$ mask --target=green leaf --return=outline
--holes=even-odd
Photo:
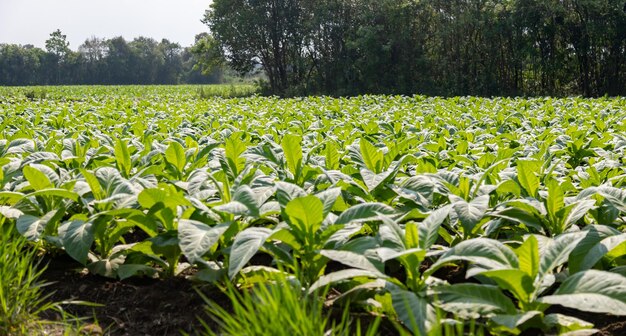
[[[561,336],[577,336],[590,335],[596,334],[599,330],[591,329],[594,325],[588,322],[574,317],[561,314],[549,314],[544,317],[543,322],[550,328],[556,328]],[[588,333],[569,333],[575,331],[584,331]],[[564,333],[568,333],[567,335]]]
[[[102,188],[100,184],[98,179],[95,175],[84,169],[80,169],[81,174],[82,174],[89,186],[93,195],[96,200],[101,200],[107,197],[106,193],[105,192]]]
[[[68,255],[70,256],[82,264],[86,263],[88,253],[94,240],[93,223],[89,221],[77,220],[73,220],[62,224],[59,228],[59,236]]]
[[[373,272],[381,272],[381,270],[377,267],[366,257],[364,255],[349,251],[331,250],[322,250],[318,253],[330,259],[343,264],[354,268],[361,269]]]
[[[382,172],[383,168],[383,158],[384,160],[383,152],[373,145],[367,140],[363,138],[361,138],[359,143],[361,156],[366,167],[371,171],[378,174]]]
[[[542,315],[542,312],[534,310],[518,314],[500,314],[490,317],[491,321],[501,326],[506,327],[509,331],[514,330],[534,318]]]
[[[300,197],[292,200],[285,206],[285,213],[288,217],[291,224],[294,225],[304,232],[315,232],[320,227],[322,222],[324,219],[324,205],[316,196],[307,196],[305,197]]]
[[[324,219],[331,212],[335,203],[337,199],[341,193],[341,188],[330,188],[314,195],[322,201],[324,207],[323,214]]]
[[[168,147],[165,152],[165,157],[166,161],[174,166],[179,172],[183,172],[186,164],[186,158],[185,151],[181,144],[176,141],[172,141]]]
[[[241,155],[246,149],[246,144],[240,139],[242,132],[233,132],[225,141],[225,156],[231,171],[233,175],[233,178],[239,175],[240,172],[244,169],[245,165],[245,158],[241,157]]]
[[[17,230],[21,234],[27,239],[32,241],[36,241],[40,239],[42,234],[44,230],[49,224],[58,222],[65,213],[65,209],[61,208],[49,212],[40,218],[38,217],[26,214],[19,217],[16,222]]]
[[[550,304],[556,304],[575,309],[588,312],[608,314],[622,316],[626,316],[626,277],[614,273],[595,270],[589,270],[577,273],[567,278],[555,292],[553,295],[545,296],[539,299],[540,302]]]
[[[404,240],[406,248],[410,249],[419,247],[419,237],[418,224],[414,222],[408,222],[405,226],[405,240]]]
[[[547,183],[548,191],[548,195],[546,199],[546,209],[550,218],[551,222],[556,222],[558,217],[557,218],[557,213],[564,205],[564,194],[559,184],[556,180],[551,180]]]
[[[261,217],[260,209],[257,198],[253,190],[248,185],[241,185],[233,194],[231,202],[217,206],[213,209],[220,211],[229,213],[240,216]]]
[[[529,196],[536,197],[540,182],[538,175],[541,169],[541,163],[536,160],[518,160],[516,170],[517,168],[517,175],[519,183]]]
[[[439,306],[443,309],[463,317],[476,318],[487,315],[497,313],[513,314],[517,311],[515,306],[511,300],[503,294],[499,288],[495,286],[469,283],[463,283],[453,285],[439,286],[435,288],[436,295],[442,302]]]
[[[330,141],[326,142],[324,154],[325,154],[325,165],[328,170],[335,170],[339,169],[339,163],[340,157],[336,143],[333,141]]]
[[[561,219],[561,230],[564,231],[570,226],[574,224],[586,214],[587,212],[595,207],[595,200],[581,200],[568,205],[563,208],[557,213],[557,217]]]
[[[231,249],[229,260],[228,275],[232,280],[239,272],[258,251],[268,238],[272,235],[273,231],[267,228],[257,227],[252,227],[242,231],[236,236]]]
[[[137,198],[138,203],[145,209],[149,209],[158,203],[162,203],[166,207],[175,209],[178,206],[192,206],[191,202],[184,197],[184,195],[180,194],[173,186],[169,185],[170,186],[164,186],[164,189],[158,188],[147,188],[142,190],[139,194]]]
[[[395,213],[395,210],[391,207],[387,205],[380,203],[363,203],[351,207],[346,210],[335,220],[335,224],[345,224],[349,223],[353,221],[364,221],[373,219],[378,217],[378,214],[390,215]]]
[[[318,289],[323,288],[330,284],[334,283],[348,280],[361,277],[370,278],[385,278],[387,277],[379,272],[374,272],[366,270],[358,269],[347,269],[327,274],[320,277],[311,286],[307,292],[312,293]]]
[[[156,270],[152,267],[147,265],[137,264],[127,264],[123,265],[120,265],[117,270],[117,275],[121,281],[122,280],[126,279],[140,275],[145,275],[151,277],[156,274]]]
[[[419,224],[418,228],[419,234],[419,247],[426,250],[428,249],[436,242],[439,235],[438,233],[442,223],[448,217],[450,210],[450,206],[446,206],[435,210],[431,212],[427,218]]]
[[[227,229],[230,227],[231,223],[222,223],[214,226],[210,226],[204,223],[198,221],[187,219],[180,219],[178,226],[178,236],[180,249],[190,262],[193,263],[200,261],[205,254],[217,243]]]
[[[488,208],[489,199],[489,195],[484,195],[479,197],[478,197],[468,203],[461,199],[457,200],[452,206],[458,217],[464,230],[465,235],[469,235],[484,216],[486,211]]]
[[[526,239],[523,244],[518,247],[515,252],[518,257],[519,261],[520,269],[534,279],[539,271],[539,266],[540,262],[538,242],[536,237],[533,235],[529,235]]]
[[[63,189],[51,188],[47,189],[44,189],[33,192],[25,196],[27,197],[42,196],[46,196],[59,197],[73,200],[74,201],[78,201],[79,197],[79,195],[75,192]]]
[[[553,271],[557,267],[566,262],[570,254],[584,236],[585,232],[576,232],[572,233],[568,233],[557,236],[555,239],[544,238],[545,242],[540,248],[540,259],[539,274],[544,275]]]
[[[44,189],[49,189],[54,187],[52,183],[44,173],[33,167],[29,166],[23,167],[23,172],[24,176],[28,181],[31,187],[36,191]]]
[[[132,168],[132,164],[130,154],[127,146],[125,141],[121,139],[117,139],[114,149],[114,154],[118,168],[124,177],[129,177]]]
[[[429,319],[432,314],[432,308],[428,303],[425,297],[418,296],[416,293],[402,289],[396,286],[388,286],[388,289],[391,293],[392,305],[399,320],[416,335],[428,335],[428,331],[430,327]]]
[[[479,273],[483,276],[485,276],[495,281],[500,288],[510,291],[519,300],[524,303],[530,302],[530,297],[534,290],[533,282],[534,278],[533,278],[523,271],[518,269],[505,269],[501,270],[492,270]]]
[[[519,263],[518,259],[514,252],[507,246],[496,240],[485,238],[476,238],[461,242],[444,253],[440,257],[425,273],[425,275],[430,275],[437,269],[447,263],[458,261],[467,261],[472,262],[486,270],[511,269],[519,269]]]
[[[287,163],[289,169],[296,179],[298,178],[302,163],[302,159],[303,157],[301,144],[302,140],[301,136],[290,134],[286,134],[283,138],[281,144]]]
[[[592,268],[595,264],[612,251],[626,245],[626,233],[622,233],[609,227],[600,225],[593,225],[588,228],[586,234],[570,254],[568,260],[569,270],[571,274]]]

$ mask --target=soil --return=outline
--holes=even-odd
[[[214,326],[204,309],[205,303],[196,291],[197,284],[180,276],[162,280],[144,278],[122,281],[76,272],[77,265],[71,261],[54,259],[49,265],[42,277],[43,282],[52,282],[43,288],[45,293],[52,293],[51,301],[83,301],[103,305],[97,306],[74,304],[63,305],[64,310],[74,316],[86,318],[85,324],[96,322],[103,330],[106,335],[124,336],[155,335],[178,335],[182,332],[192,334],[203,328],[200,317],[210,326]],[[203,294],[219,304],[228,307],[230,301],[218,290],[204,286],[198,288]],[[53,315],[43,317],[52,320],[59,317]]]
[[[214,329],[216,325],[208,316],[205,310],[205,303],[196,290],[202,291],[203,295],[227,309],[230,305],[229,299],[216,288],[196,283],[182,276],[162,280],[145,278],[137,278],[121,281],[79,272],[82,267],[66,257],[57,257],[48,262],[48,266],[42,277],[42,281],[51,283],[43,288],[45,294],[51,294],[51,301],[83,301],[101,305],[97,306],[76,304],[63,305],[64,310],[74,316],[85,318],[84,326],[89,327],[95,322],[101,327],[105,335],[120,336],[165,335],[196,334],[204,329],[200,319],[210,328]],[[600,331],[597,335],[605,336],[614,335],[626,335],[626,318],[602,314],[587,313],[556,306],[549,309],[546,313],[560,313],[580,318],[594,324]],[[379,332],[383,335],[394,335],[394,329],[390,322],[384,319]],[[440,274],[445,278],[452,281],[460,279],[458,269],[446,269],[451,274]],[[356,316],[366,325],[372,322],[373,318],[362,315]],[[49,320],[59,319],[53,313],[43,317]],[[267,264],[266,258],[258,258],[258,264]]]

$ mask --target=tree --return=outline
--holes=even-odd
[[[69,43],[66,39],[66,35],[62,34],[62,32],[58,29],[50,34],[50,38],[45,41],[46,50],[50,53],[54,54],[56,56],[61,60],[70,52]]]
[[[233,69],[243,74],[251,71],[258,63],[262,66],[269,80],[271,91],[275,93],[285,93],[287,89],[295,87],[303,82],[304,77],[307,71],[305,41],[306,36],[304,12],[300,0],[214,0],[202,21],[207,24],[224,51],[224,55]]]
[[[58,29],[50,34],[50,38],[45,41],[45,45],[49,55],[51,55],[49,62],[52,64],[56,74],[55,79],[55,83],[60,85],[61,81],[61,68],[62,68],[67,56],[70,52],[69,43],[66,39],[66,35],[63,35],[61,31]]]
[[[211,74],[217,70],[220,71],[226,61],[220,45],[215,38],[207,33],[202,33],[195,36],[195,42],[190,50],[194,58],[195,62],[194,66],[196,70],[200,70],[202,74],[207,75]]]

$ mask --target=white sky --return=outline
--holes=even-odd
[[[121,35],[128,41],[139,36],[151,37],[159,41],[163,38],[180,43],[183,47],[192,45],[196,34],[208,31],[207,27],[199,21],[209,7],[211,0],[0,0],[0,43],[31,44],[43,48],[45,47],[45,41],[54,30],[59,29],[66,35],[73,51],[89,37],[110,38]]]

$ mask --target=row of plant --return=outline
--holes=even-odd
[[[310,295],[326,294],[327,304],[388,316],[416,335],[435,334],[466,319],[473,321],[492,334],[518,334],[532,327],[558,334],[581,335],[596,332],[591,323],[547,309],[559,306],[595,313],[626,315],[626,208],[625,171],[626,132],[625,99],[501,99],[368,96],[337,99],[323,97],[299,99],[258,98],[194,100],[177,98],[179,93],[162,89],[162,95],[142,99],[112,95],[80,101],[14,99],[0,113],[0,225],[13,226],[36,247],[51,253],[65,252],[95,274],[123,279],[135,276],[170,277],[191,269],[195,279],[216,284],[234,283],[241,287],[255,286],[280,274]],[[465,279],[452,276],[459,271]]]

